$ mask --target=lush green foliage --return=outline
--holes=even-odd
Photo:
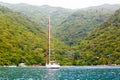
[[[45,27],[47,28],[47,24],[46,26],[48,17],[49,15],[51,18],[51,23],[52,27],[57,27],[57,25],[58,25],[72,13],[74,12],[74,10],[61,8],[59,7],[53,7],[46,5],[40,6],[36,6],[25,4],[14,4],[0,3],[3,5],[9,7],[9,8],[14,10],[18,12],[20,12],[26,15],[30,18],[36,22],[41,24]]]
[[[39,25],[36,23],[32,21],[24,15],[23,15],[19,13],[14,12],[7,8],[2,6],[0,6],[0,65],[17,65],[21,62],[23,61],[28,65],[36,64],[40,64],[45,65],[45,59],[46,53],[45,55],[46,49],[47,33],[46,33],[47,31],[43,29],[41,25]],[[66,50],[67,46],[56,39],[52,37],[51,40],[51,49],[55,49],[52,51],[56,52],[51,55],[53,60],[57,56],[61,54],[59,53],[63,53],[67,51]],[[62,51],[64,52],[59,52]],[[58,62],[60,62],[59,60]]]
[[[51,18],[51,24],[53,28],[51,32],[54,32],[54,35],[59,39],[63,41],[61,42],[52,36],[51,41],[51,58],[54,59],[62,65],[89,65],[110,64],[120,64],[120,60],[119,62],[120,56],[120,24],[120,10],[119,10],[112,16],[107,20],[106,20],[115,10],[119,8],[119,5],[115,6],[108,5],[104,5],[97,7],[93,7],[85,9],[74,11],[76,10],[70,10],[61,8],[57,8],[46,6],[34,6],[23,4],[15,5],[7,4],[3,4],[5,5],[12,9],[22,13],[18,13],[11,10],[5,7],[1,6],[0,7],[0,65],[17,65],[21,62],[23,61],[28,65],[36,64],[40,64],[44,65],[45,63],[46,42],[47,38],[47,31],[42,28],[44,27],[39,24],[42,23],[46,28],[47,24],[47,16],[46,15],[50,14]],[[67,46],[63,43],[62,42],[69,44],[69,46]],[[25,16],[27,15],[28,17]]]
[[[75,60],[77,66],[78,65],[92,65],[109,64],[120,64],[120,10],[117,10],[114,15],[113,15],[107,20],[105,20],[102,24],[98,25],[96,29],[92,32],[91,33],[87,38],[87,39],[82,41],[79,45],[78,50],[79,48],[79,55],[81,55],[78,60]]]
[[[79,10],[75,12],[71,15],[59,25],[59,28],[58,26],[55,32],[55,35],[56,37],[70,45],[76,44],[77,42],[81,41],[88,36],[89,33],[100,23],[104,21],[104,19],[108,18],[111,14],[115,12],[115,10],[119,8],[120,6],[118,6],[102,5],[103,6],[89,8],[85,9]]]
[[[22,61],[29,65],[30,64],[36,64],[40,63],[44,64],[45,62],[44,54],[43,54],[45,50],[45,43],[46,35],[45,30],[43,30],[41,26],[36,24],[36,23],[32,21],[23,15],[22,15],[19,13],[14,12],[4,7],[0,6],[0,65],[10,65],[17,64],[17,65]]]

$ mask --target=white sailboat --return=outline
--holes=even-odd
[[[51,69],[56,69],[60,68],[60,65],[54,61],[51,61],[50,54],[51,54],[50,51],[51,53],[50,48],[50,40],[51,42],[50,37],[50,18],[49,16],[48,23],[48,40],[46,54],[46,68]]]

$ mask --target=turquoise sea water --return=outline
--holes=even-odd
[[[120,80],[120,68],[119,66],[115,67],[107,66],[83,66],[81,67],[62,67],[59,69],[47,69],[44,67],[13,67],[15,68],[8,67],[10,68],[6,67],[0,67],[0,80]]]

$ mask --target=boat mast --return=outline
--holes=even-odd
[[[47,39],[46,46],[46,64],[48,64],[48,41]]]
[[[49,43],[48,42],[49,48],[49,63],[50,61],[50,17],[49,15],[48,26],[48,41]]]
[[[48,22],[48,36],[46,46],[46,63],[47,65],[50,61],[50,17],[49,15]],[[48,56],[49,56],[49,57],[48,58]]]

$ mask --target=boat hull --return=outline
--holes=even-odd
[[[46,68],[49,69],[59,69],[60,67],[60,65],[58,64],[46,64]]]

